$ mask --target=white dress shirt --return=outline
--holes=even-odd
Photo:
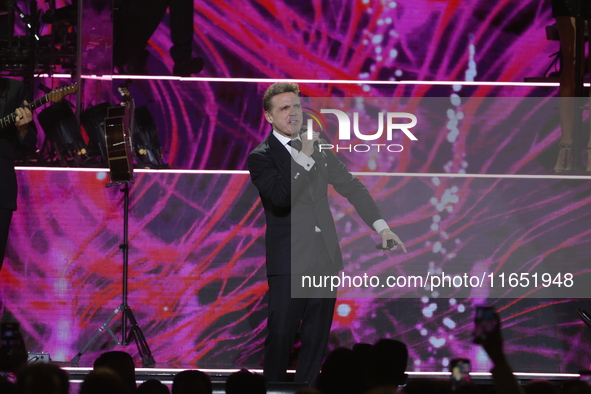
[[[274,130],[273,131],[274,136],[279,140],[292,156],[296,162],[309,172],[312,169],[315,163],[314,159],[292,147],[288,143],[292,141],[292,139],[281,134]],[[384,230],[389,229],[389,227],[384,219],[378,219],[373,223],[373,227],[375,231],[379,233]],[[319,232],[321,231],[317,226],[315,231]],[[294,139],[300,140],[299,136]]]

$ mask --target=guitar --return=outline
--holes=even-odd
[[[67,86],[61,87],[57,89],[53,90],[41,98],[29,103],[27,107],[32,111],[37,108],[49,102],[57,103],[62,100],[65,96],[76,93],[78,90],[78,84],[73,84]],[[3,129],[15,123],[17,116],[16,112],[14,112],[0,119],[0,129]]]
[[[134,116],[135,104],[129,92],[128,87],[132,84],[129,79],[118,88],[119,92],[123,96],[123,100],[119,106],[108,108],[106,117],[104,123],[104,127],[108,162],[110,170],[110,178],[112,183],[125,182],[130,182],[133,178],[133,163],[131,147],[132,145],[132,133],[134,121]]]

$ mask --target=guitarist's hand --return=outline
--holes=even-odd
[[[33,119],[32,113],[28,107],[28,102],[25,100],[23,103],[25,107],[20,107],[15,110],[17,116],[15,120],[15,125],[23,138],[24,138],[28,129],[28,125]]]

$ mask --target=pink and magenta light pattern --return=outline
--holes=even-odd
[[[409,97],[443,116],[430,119],[417,144],[405,146],[404,152],[395,156],[341,156],[352,171],[359,172],[388,220],[409,247],[409,255],[385,255],[375,250],[377,239],[339,195],[330,194],[348,272],[405,272],[411,264],[432,271],[508,270],[519,272],[568,268],[575,271],[577,280],[586,280],[589,251],[588,206],[591,195],[585,179],[527,178],[551,171],[560,133],[554,100],[557,88],[385,84],[301,83],[304,97]],[[195,53],[207,59],[203,77],[237,77],[399,81],[403,80],[522,81],[525,76],[542,76],[559,44],[545,41],[544,27],[552,22],[548,1],[431,0],[365,1],[195,1]],[[264,216],[248,174],[190,173],[140,173],[131,188],[130,241],[130,304],[159,365],[186,368],[260,367],[265,330]],[[72,172],[19,169],[19,210],[15,213],[7,259],[0,275],[2,305],[21,323],[30,351],[47,351],[55,361],[70,361],[121,302],[122,193],[116,187],[106,188],[106,171]],[[352,298],[344,291],[338,299],[330,348],[391,337],[407,342],[412,360],[409,371],[442,371],[453,357],[470,357],[477,371],[490,367],[482,352],[470,342],[474,305],[485,302],[495,304],[503,319],[507,351],[515,370],[535,372],[576,371],[589,368],[589,336],[575,312],[578,307],[591,308],[584,299],[519,297],[489,298],[490,294],[476,291],[466,297],[442,297],[427,291],[405,298],[390,292],[368,298]],[[262,115],[262,95],[268,83],[139,80],[130,88],[138,106],[148,105],[154,116],[167,163],[176,170],[246,170],[246,156],[270,131]],[[169,24],[166,17],[149,43],[149,69],[156,74],[171,73]],[[88,366],[100,352],[118,348],[105,332],[80,361]],[[86,108],[104,101],[103,87],[87,81],[83,100]],[[525,178],[450,177],[463,174],[521,175]],[[373,176],[376,171],[411,174],[404,176]],[[117,334],[121,319],[112,321]],[[487,98],[478,103],[467,98]],[[136,355],[133,345],[125,349]],[[518,123],[510,125],[505,115]]]

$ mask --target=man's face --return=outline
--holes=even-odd
[[[272,124],[274,129],[281,134],[290,138],[295,138],[299,133],[302,127],[303,117],[299,96],[291,92],[285,92],[272,97],[271,101],[272,107],[270,111],[265,111],[265,117],[268,122]]]

